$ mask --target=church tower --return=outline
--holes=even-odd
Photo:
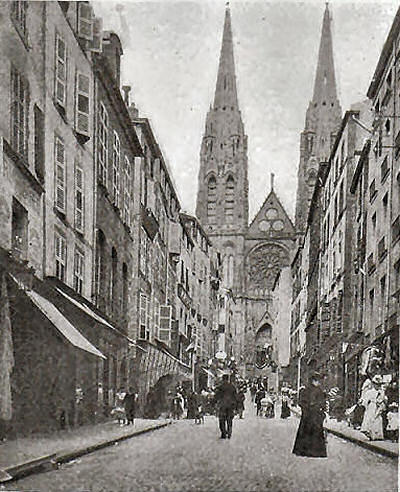
[[[248,225],[248,175],[247,142],[238,102],[230,11],[228,6],[226,10],[216,87],[213,105],[208,112],[201,147],[196,214],[214,244],[221,252],[224,268],[224,282],[226,287],[239,293],[242,283],[242,267],[244,238]]]
[[[324,15],[314,87],[313,96],[309,104],[306,115],[305,128],[301,135],[300,144],[300,161],[299,165],[296,203],[295,224],[297,232],[304,233],[306,228],[308,213],[317,175],[319,163],[329,160],[330,152],[341,123],[342,112],[337,95],[333,51],[330,13],[327,3]]]

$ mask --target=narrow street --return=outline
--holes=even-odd
[[[106,492],[150,491],[154,492],[219,491],[229,492],[248,491],[298,492],[303,491],[357,491],[364,492],[371,491],[388,492],[397,490],[396,460],[382,457],[336,437],[328,435],[328,459],[299,458],[291,454],[298,421],[294,416],[286,420],[256,418],[251,410],[243,420],[235,419],[232,440],[220,440],[215,417],[207,416],[204,425],[196,425],[191,421],[183,420],[161,430],[131,439],[119,445],[94,453],[54,471],[30,477],[7,486],[6,490],[54,492],[58,491],[79,492],[87,491]]]

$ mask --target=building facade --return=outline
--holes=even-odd
[[[2,198],[0,207],[0,312],[5,326],[1,357],[4,362],[5,393],[0,410],[0,431],[2,436],[68,427],[97,421],[109,417],[118,390],[131,387],[139,393],[139,411],[150,416],[168,410],[167,389],[185,379],[190,388],[195,375],[197,387],[205,382],[202,373],[215,338],[219,268],[218,256],[200,224],[183,218],[171,175],[147,119],[140,118],[129,100],[129,87],[120,87],[122,46],[117,34],[104,31],[89,2],[42,2],[14,1],[0,4],[2,18],[10,20],[0,28],[2,66],[1,71],[0,165]]]

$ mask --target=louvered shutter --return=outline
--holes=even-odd
[[[59,137],[55,137],[55,205],[58,210],[65,213],[66,192],[65,185],[65,148],[64,143]]]
[[[158,337],[161,341],[169,345],[171,340],[171,320],[172,306],[164,305],[160,307],[159,326],[159,330]]]
[[[84,39],[91,41],[93,40],[93,11],[91,6],[89,3],[81,2],[79,3],[78,26],[78,36]]]
[[[55,100],[60,106],[65,107],[66,101],[66,90],[67,68],[67,56],[66,45],[64,41],[61,37],[57,35],[56,39],[55,56]]]
[[[90,78],[82,73],[77,73],[76,88],[76,115],[75,128],[77,132],[83,135],[89,136],[89,123],[90,101]]]
[[[84,228],[84,175],[83,170],[78,164],[75,169],[75,227],[79,232],[83,232]]]

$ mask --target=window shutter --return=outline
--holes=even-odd
[[[147,298],[144,294],[140,294],[140,328],[139,338],[144,339],[146,338],[147,316]]]
[[[78,26],[78,36],[84,39],[91,41],[93,40],[93,11],[91,5],[87,3],[81,2],[79,3]]]
[[[58,210],[65,213],[66,192],[65,187],[65,148],[64,143],[59,137],[55,137],[55,205]]]
[[[124,205],[124,209],[123,218],[126,225],[130,228],[130,219],[131,197],[131,188],[132,184],[131,177],[131,171],[130,162],[127,156],[125,156],[125,168],[124,191],[124,195],[123,199]]]
[[[76,86],[76,115],[75,128],[78,133],[89,136],[89,119],[90,97],[90,78],[82,73],[77,73]]]
[[[90,44],[90,51],[97,53],[101,53],[102,51],[102,47],[103,25],[102,20],[103,19],[95,17],[93,21],[93,39]]]
[[[163,342],[170,345],[171,337],[171,317],[172,307],[167,305],[161,305],[160,308],[159,325],[159,329],[158,338]]]
[[[113,200],[115,205],[119,207],[120,201],[120,143],[118,135],[114,130],[113,143]]]
[[[64,41],[61,37],[57,35],[56,38],[55,68],[55,100],[60,106],[65,107],[66,101],[66,89],[67,67],[67,58],[66,45]]]
[[[75,169],[75,227],[79,232],[83,232],[84,228],[84,173],[82,168],[77,165]]]
[[[108,153],[108,115],[104,106],[101,102],[99,107],[98,130],[98,179],[107,187]]]

